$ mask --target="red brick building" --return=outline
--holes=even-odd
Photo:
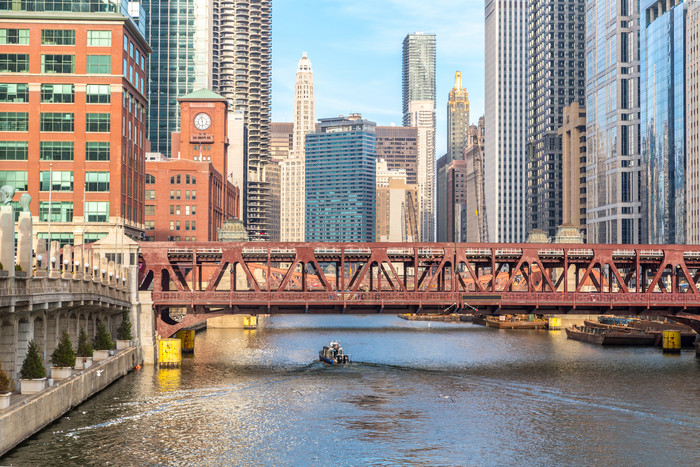
[[[146,163],[146,202],[145,213],[146,239],[150,241],[217,241],[217,231],[226,219],[239,216],[239,189],[228,182],[226,153],[228,144],[227,127],[227,100],[214,92],[202,89],[179,99],[181,107],[181,133],[173,133],[171,158],[161,157],[149,158]]]
[[[59,240],[63,244],[97,240],[116,225],[124,224],[127,234],[139,238],[144,229],[144,177],[146,85],[147,55],[152,52],[133,20],[113,3],[110,9],[89,12],[21,11],[20,2],[13,2],[13,11],[0,11],[0,185],[11,184],[19,192],[27,192],[32,196],[31,211],[35,217],[34,230],[39,237],[47,238],[50,212],[52,240]],[[46,8],[55,5],[46,1]]]

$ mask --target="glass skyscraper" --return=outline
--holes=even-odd
[[[641,130],[642,160],[644,168],[644,177],[641,188],[641,197],[648,229],[642,229],[646,236],[641,242],[670,244],[685,243],[685,161],[684,138],[684,88],[685,3],[681,2],[674,5],[662,0],[641,0]]]
[[[375,242],[376,208],[376,136],[375,123],[365,120],[358,114],[352,114],[348,117],[339,117],[319,120],[319,130],[306,135],[305,151],[306,169],[306,209],[305,238],[307,242]]]

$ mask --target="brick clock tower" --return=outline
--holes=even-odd
[[[179,153],[179,158],[201,162],[209,162],[226,178],[228,177],[227,156],[228,139],[227,130],[227,98],[204,88],[179,98],[181,120],[179,138],[173,138],[172,158]]]

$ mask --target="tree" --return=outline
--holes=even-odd
[[[5,394],[9,392],[10,383],[10,379],[7,375],[2,369],[0,364],[0,394]]]
[[[93,357],[93,348],[91,344],[88,340],[88,338],[84,328],[81,327],[79,335],[78,342],[77,355],[80,357]]]
[[[117,338],[120,340],[129,340],[133,339],[132,332],[132,326],[129,315],[128,311],[124,310],[122,314],[122,321],[117,331]]]
[[[54,366],[61,367],[75,367],[76,357],[69,334],[65,330],[58,345],[52,354],[51,361]]]
[[[46,371],[43,365],[42,359],[40,355],[40,348],[32,341],[29,342],[28,347],[27,354],[23,362],[20,374],[21,379],[37,379],[46,377]]]
[[[100,321],[97,326],[97,334],[94,341],[94,348],[97,350],[109,350],[113,348],[114,344],[111,337],[111,334],[108,332],[104,323]]]

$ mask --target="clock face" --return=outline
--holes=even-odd
[[[205,130],[209,128],[211,124],[211,118],[208,114],[204,113],[198,113],[194,118],[194,126],[199,130]]]

